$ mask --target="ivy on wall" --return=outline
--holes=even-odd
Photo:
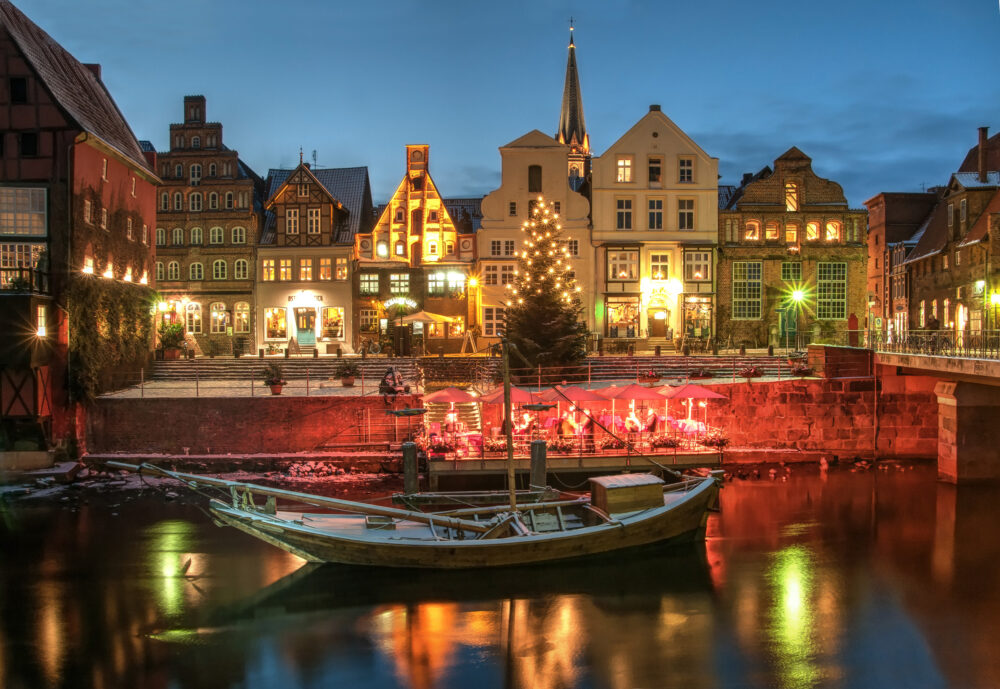
[[[137,369],[147,361],[152,344],[152,315],[154,291],[145,286],[108,280],[92,276],[81,275],[72,277],[67,297],[70,328],[69,338],[70,376],[69,382],[74,398],[90,400],[100,393],[112,387],[114,374]]]

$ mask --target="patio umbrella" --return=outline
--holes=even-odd
[[[691,420],[693,407],[692,402],[695,399],[729,399],[723,395],[715,392],[703,386],[694,384],[686,384],[668,393],[668,398],[688,399],[688,419]]]
[[[657,390],[634,383],[618,389],[610,396],[611,399],[634,400],[649,400],[662,401],[665,397]]]
[[[527,404],[532,402],[535,395],[529,391],[525,389],[512,386],[510,396],[512,404]],[[503,404],[504,398],[503,388],[501,387],[494,391],[482,396],[478,401],[484,404]]]
[[[477,398],[465,391],[455,387],[449,387],[424,396],[423,403],[437,403],[435,404],[449,403],[453,405],[457,403],[477,402]]]
[[[422,310],[399,319],[403,324],[410,324],[419,322],[422,323],[436,322],[449,323],[456,322],[457,318],[431,313]]]
[[[591,390],[574,386],[556,386],[537,395],[541,400],[559,402],[568,400],[575,403],[580,402],[585,402],[598,401],[602,402],[607,401],[608,397],[595,390]]]

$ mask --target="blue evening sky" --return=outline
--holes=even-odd
[[[482,195],[499,186],[500,167],[498,147],[535,128],[555,134],[565,71],[568,18],[573,15],[586,121],[595,153],[602,153],[655,103],[719,163],[723,183],[736,183],[743,172],[758,170],[794,144],[813,158],[815,171],[842,184],[853,206],[881,191],[906,191],[944,183],[976,140],[978,125],[1000,129],[1000,84],[998,80],[1000,13],[996,0],[782,0],[673,2],[662,0],[509,0],[505,2],[382,0],[348,3],[331,0],[14,0],[17,5],[81,61],[102,63],[104,79],[138,137],[166,148],[169,123],[180,121],[184,94],[205,94],[210,119],[224,124],[224,141],[262,176],[270,168],[297,164],[299,147],[325,167],[368,165],[376,201],[387,199],[402,176],[405,143],[430,143],[432,174],[445,197]]]

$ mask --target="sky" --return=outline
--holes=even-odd
[[[14,0],[16,5],[82,62],[100,62],[104,80],[137,136],[166,150],[170,123],[181,121],[184,94],[205,94],[209,120],[223,123],[224,142],[263,177],[269,168],[295,166],[300,148],[322,168],[368,165],[375,201],[388,199],[403,175],[405,144],[429,143],[431,174],[445,197],[481,196],[500,186],[499,147],[534,129],[556,134],[566,65],[569,17],[573,17],[586,124],[595,155],[604,152],[655,104],[709,154],[720,159],[721,184],[737,184],[742,173],[760,170],[794,144],[812,158],[814,171],[841,184],[853,208],[881,191],[914,191],[945,183],[976,141],[979,125],[1000,132],[1000,8],[995,0],[843,0],[833,1],[509,0],[500,3],[463,0],[384,0],[350,3],[333,0]]]

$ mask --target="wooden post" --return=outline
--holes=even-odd
[[[536,439],[531,442],[530,453],[530,472],[529,489],[534,490],[541,489],[546,486],[546,444],[544,440]]]
[[[306,395],[308,398],[310,391],[310,384],[309,369],[307,366],[306,371]]]
[[[503,401],[507,456],[507,471],[510,507],[512,510],[516,510],[516,490],[513,454],[513,443],[510,378],[508,341],[505,337],[502,341],[502,360],[504,399]]]
[[[144,368],[140,368],[140,398],[144,398]]]
[[[410,495],[418,492],[419,488],[418,483],[418,479],[417,448],[415,443],[411,442],[404,442],[402,446],[404,478],[404,494]]]

